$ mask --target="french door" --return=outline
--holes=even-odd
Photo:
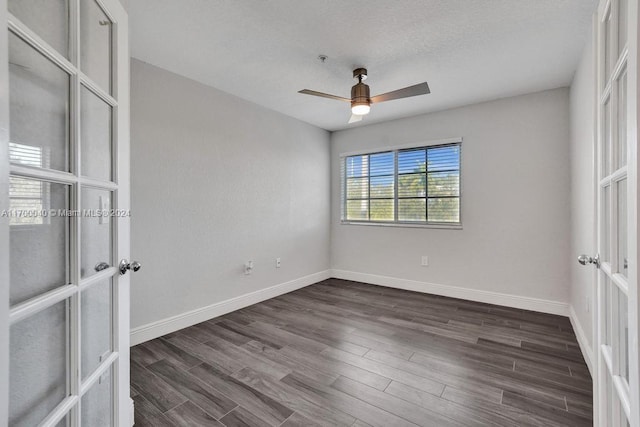
[[[597,131],[596,175],[597,179],[597,245],[600,258],[597,282],[597,301],[595,337],[596,348],[595,403],[595,419],[598,426],[640,426],[638,415],[638,317],[637,190],[637,80],[637,53],[638,0],[602,0],[598,8],[596,29]]]
[[[6,87],[0,108],[0,129],[7,129],[3,107],[8,106],[8,136],[0,153],[0,162],[8,162],[8,173],[0,179],[0,183],[8,183],[8,198],[2,206],[3,227],[8,228],[9,324],[8,351],[9,369],[0,365],[2,376],[9,379],[8,405],[2,405],[10,426],[130,426],[129,372],[129,275],[120,275],[119,259],[129,257],[129,82],[128,25],[126,13],[117,0],[3,0],[6,37],[0,39],[4,59],[8,61],[8,77],[1,86]]]

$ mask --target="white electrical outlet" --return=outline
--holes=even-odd
[[[252,260],[250,260],[246,262],[244,268],[244,274],[247,275],[251,275],[254,267],[254,264]]]
[[[424,255],[423,255],[421,259],[421,265],[424,266],[428,266],[429,264],[428,256]]]
[[[276,258],[276,268],[280,268],[281,266],[281,258]]]

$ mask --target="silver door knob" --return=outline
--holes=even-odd
[[[141,267],[141,264],[137,261],[130,262],[126,259],[122,259],[119,264],[120,275],[125,275],[128,270],[132,270],[135,272],[139,271]]]
[[[108,263],[104,262],[98,262],[94,268],[96,272],[98,272],[109,268],[110,266]]]
[[[593,257],[583,254],[579,256],[578,257],[578,261],[581,265],[594,264],[595,264],[598,269],[600,266],[600,257],[598,253],[595,257]]]

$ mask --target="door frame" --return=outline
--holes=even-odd
[[[114,172],[118,186],[115,209],[122,211],[130,211],[130,65],[128,29],[128,15],[119,0],[99,0],[110,2],[109,11],[113,14],[112,19],[116,28],[113,55],[118,68],[113,90],[119,103],[114,109],[113,127],[117,134],[118,143],[114,155],[117,168]],[[113,301],[118,310],[117,326],[114,332],[114,352],[118,352],[119,356],[116,365],[116,383],[118,399],[115,403],[115,421],[117,426],[128,427],[133,425],[132,401],[130,397],[130,273],[115,277]],[[126,215],[114,221],[115,229],[114,238],[115,260],[127,259],[131,261],[130,244],[130,216]]]
[[[8,191],[9,187],[9,158],[8,154],[9,128],[9,101],[8,68],[8,31],[0,31],[0,210],[9,209]],[[9,378],[9,248],[9,218],[0,216],[0,378]],[[7,426],[9,416],[8,407],[9,397],[8,393],[9,387],[8,381],[0,381],[0,426]],[[0,0],[0,22],[7,26],[7,0]]]
[[[628,115],[627,132],[629,136],[628,167],[628,194],[634,195],[627,209],[627,218],[629,241],[629,259],[633,261],[629,263],[629,305],[633,304],[633,309],[629,310],[630,316],[629,320],[630,330],[633,334],[629,337],[630,355],[630,386],[631,426],[640,426],[640,357],[638,348],[640,335],[640,296],[638,292],[639,281],[638,270],[640,263],[640,257],[638,232],[640,228],[638,210],[640,197],[638,181],[638,166],[640,162],[638,148],[640,137],[638,125],[640,118],[639,100],[640,96],[640,51],[640,44],[638,40],[640,23],[640,9],[638,0],[629,0],[629,20],[628,39],[629,53],[628,62],[629,66],[627,82],[629,86],[628,93],[635,94],[627,100]]]

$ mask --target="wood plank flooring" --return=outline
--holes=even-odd
[[[131,390],[135,405],[135,426],[362,426],[592,426],[592,382],[568,318],[334,279],[328,280],[133,347],[131,351]]]

